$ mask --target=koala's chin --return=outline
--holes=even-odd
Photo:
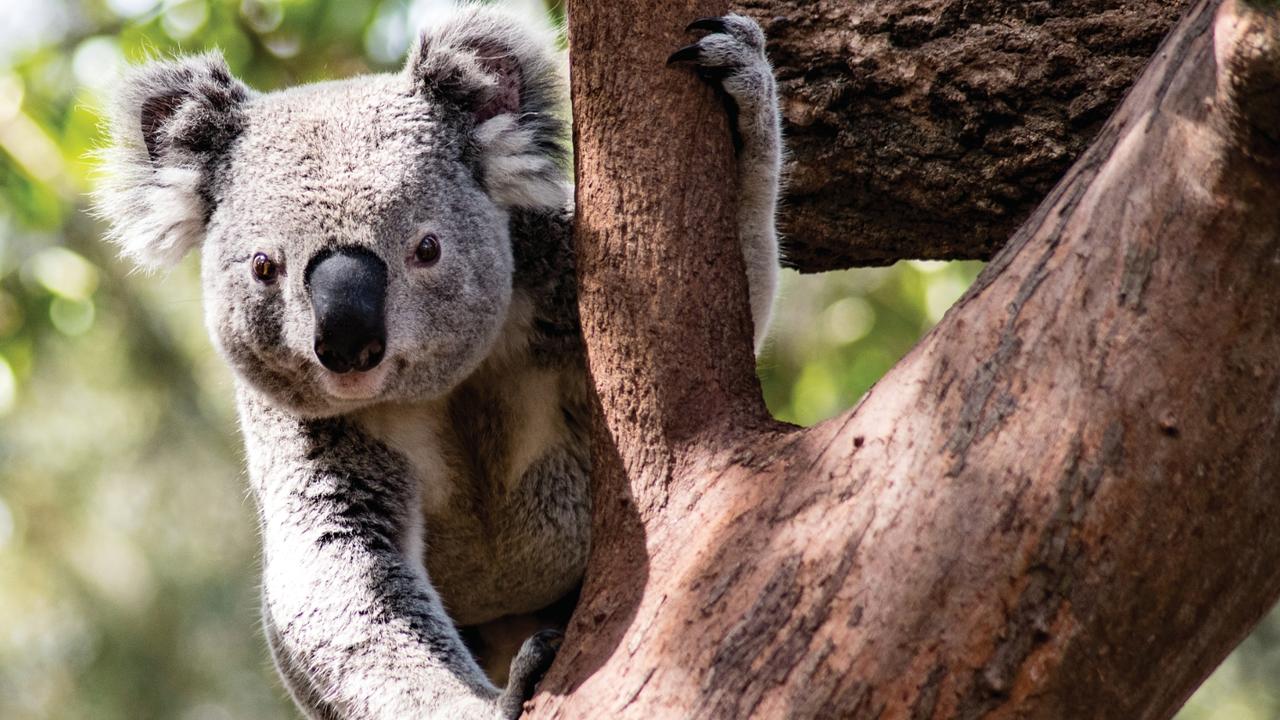
[[[348,402],[361,403],[377,401],[381,398],[387,385],[393,363],[385,362],[367,371],[339,374],[324,372],[321,376],[321,385],[330,397],[340,402]]]
[[[396,362],[389,360],[367,371],[336,374],[320,368],[315,368],[314,393],[303,403],[291,408],[297,416],[314,419],[341,415],[395,399],[394,394],[387,390],[396,372]]]
[[[280,357],[281,353],[258,353],[249,348],[230,347],[218,341],[219,350],[230,366],[243,392],[247,392],[265,399],[267,404],[301,419],[317,419],[336,416],[357,410],[379,400],[376,396],[360,399],[336,397],[325,386],[321,368],[313,361],[296,356],[287,361]]]
[[[387,356],[369,370],[336,373],[325,368],[315,356],[306,357],[300,352],[269,353],[230,349],[219,343],[221,351],[241,383],[269,400],[271,404],[301,419],[320,419],[344,415],[382,404],[404,404],[428,402],[444,397],[468,379],[479,367],[505,347],[499,340],[506,335],[517,334],[515,328],[504,328],[507,313],[503,312],[485,322],[473,322],[470,331],[436,347],[397,348],[393,336]]]
[[[330,418],[354,412],[380,403],[401,401],[400,394],[388,390],[394,370],[394,360],[385,367],[381,366],[370,371],[337,376],[317,366],[293,374],[263,368],[247,369],[233,365],[237,377],[247,389],[264,397],[271,405],[303,420]]]

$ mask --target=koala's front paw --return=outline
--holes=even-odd
[[[739,112],[748,117],[761,110],[773,107],[776,103],[776,87],[771,67],[765,54],[765,34],[754,20],[740,15],[732,14],[722,17],[696,20],[685,29],[689,32],[704,31],[708,33],[697,42],[678,50],[668,58],[668,64],[692,63],[701,77],[720,85],[731,100],[730,113],[735,122],[735,130],[746,134],[751,128],[736,127]]]
[[[563,641],[563,634],[556,630],[542,630],[526,640],[511,663],[508,684],[500,696],[498,702],[500,717],[510,720],[514,720],[519,717],[523,710],[523,703],[533,695],[535,687],[552,663]]]

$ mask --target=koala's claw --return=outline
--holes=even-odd
[[[538,632],[526,640],[511,663],[508,684],[499,698],[498,705],[501,717],[511,720],[518,718],[523,711],[523,703],[533,696],[536,685],[548,670],[563,642],[563,632],[548,629]]]
[[[748,17],[732,14],[721,17],[697,19],[686,28],[688,32],[703,31],[707,33],[698,42],[679,49],[668,58],[667,64],[690,63],[697,74],[720,90],[730,118],[735,150],[742,151],[746,137],[754,129],[741,127],[740,118],[744,112],[751,119],[776,105],[775,82],[765,52],[765,35],[757,23]]]
[[[687,32],[692,32],[696,30],[703,30],[711,32],[726,32],[728,27],[724,18],[720,17],[709,17],[695,20],[688,25],[685,30]]]
[[[722,17],[702,18],[687,25],[686,32],[704,31],[708,33],[697,42],[678,50],[668,58],[667,63],[692,62],[699,66],[700,71],[719,70],[723,74],[743,71],[764,61],[765,36],[759,25],[748,17],[733,14]]]
[[[696,62],[700,56],[700,49],[698,44],[693,44],[681,48],[669,56],[666,62],[670,65],[682,62]]]

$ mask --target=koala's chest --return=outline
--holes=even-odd
[[[507,614],[532,612],[554,602],[575,587],[585,567],[590,517],[586,439],[567,408],[563,372],[531,370],[498,384],[465,384],[444,401],[384,411],[366,421],[373,433],[407,458],[422,487],[422,536],[406,542],[419,543],[427,573],[455,622],[465,625],[485,622]]]
[[[521,484],[502,497],[491,497],[485,507],[468,506],[465,502],[451,503],[444,511],[425,511],[423,561],[452,618],[461,625],[479,624],[507,615],[528,613],[546,607],[570,592],[578,584],[585,568],[589,536],[590,503],[587,494],[587,468],[567,448],[555,447],[529,469]]]

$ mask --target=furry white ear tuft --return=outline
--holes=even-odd
[[[536,132],[519,124],[512,114],[497,115],[477,127],[475,135],[477,143],[480,147],[483,183],[491,198],[500,205],[513,208],[560,208],[569,200],[570,188],[565,173],[557,163],[558,157],[548,154],[545,148],[539,145]]]
[[[117,89],[108,127],[110,144],[99,152],[102,174],[94,197],[96,213],[110,224],[108,235],[126,257],[145,268],[169,267],[202,241],[208,215],[209,175],[216,159],[242,130],[244,119],[240,108],[252,92],[231,75],[222,57],[215,52],[182,59],[150,62],[133,69]]]
[[[436,25],[424,30],[406,64],[405,73],[415,88],[438,101],[451,103],[463,110],[474,124],[473,136],[480,153],[480,176],[491,198],[498,204],[514,208],[562,207],[568,196],[567,175],[562,169],[567,156],[565,124],[561,117],[566,96],[560,55],[551,50],[556,45],[547,28],[538,29],[525,19],[488,7],[470,4]]]
[[[112,223],[107,238],[118,246],[123,256],[142,268],[152,270],[172,267],[203,240],[205,205],[200,195],[201,173],[191,168],[171,167],[158,169],[150,173],[120,173],[103,183],[95,197],[101,215]]]

